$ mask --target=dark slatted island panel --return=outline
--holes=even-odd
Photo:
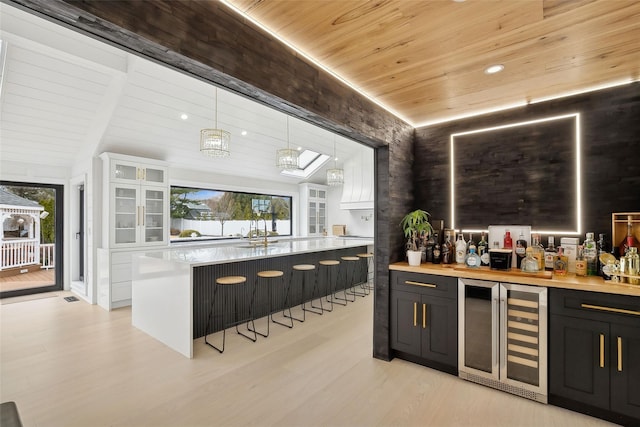
[[[239,302],[238,315],[240,319],[249,317],[249,307],[257,273],[263,270],[280,270],[284,272],[284,286],[279,278],[261,282],[256,290],[255,310],[254,317],[259,318],[268,315],[268,286],[272,286],[273,310],[283,309],[284,291],[289,282],[292,268],[296,264],[313,264],[317,266],[318,261],[326,259],[339,259],[343,256],[355,256],[360,253],[367,253],[367,246],[292,255],[237,262],[210,265],[193,268],[193,339],[204,336],[207,320],[213,297],[216,278],[224,276],[246,276],[247,284],[221,290],[234,293]],[[304,295],[302,295],[301,272],[296,272],[290,295],[292,304],[298,304],[310,300],[316,273],[311,271],[308,276],[308,280]],[[213,326],[209,332],[222,330],[222,300],[220,292],[214,308]],[[357,262],[355,283],[366,281],[366,259]],[[346,288],[345,267],[353,267],[352,263],[341,262],[340,271],[336,288],[340,290]],[[324,296],[328,294],[326,270],[322,269],[318,277],[320,294]],[[225,313],[229,319],[234,313]]]

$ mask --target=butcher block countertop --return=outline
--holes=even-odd
[[[553,288],[559,288],[616,294],[621,295],[640,296],[640,285],[633,285],[605,280],[599,276],[579,277],[569,272],[566,276],[552,275],[548,272],[532,273],[523,273],[515,269],[508,271],[491,270],[487,267],[469,268],[455,264],[448,265],[424,263],[417,267],[409,266],[407,262],[399,262],[390,265],[389,269],[393,271],[399,271],[455,277],[485,280],[542,286]]]

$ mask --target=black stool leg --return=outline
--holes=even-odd
[[[269,302],[268,307],[269,311],[267,317],[267,329],[266,334],[260,332],[255,329],[255,325],[253,322],[254,329],[251,329],[249,326],[250,321],[248,321],[246,326],[249,331],[257,334],[265,338],[269,336],[270,329],[269,326],[270,322],[269,321],[269,317],[272,313],[272,309],[271,298],[272,300],[271,291],[270,285],[267,290]],[[255,301],[256,293],[259,281],[260,281],[260,277],[257,277],[254,283],[254,288],[252,293],[251,306],[255,308]]]
[[[289,323],[284,323],[278,320],[273,317],[273,311],[270,315],[272,323],[273,322],[289,328],[293,328],[293,321],[291,317],[291,313],[289,299],[289,287],[286,286],[285,281],[284,274],[281,278],[281,283],[285,292],[285,296],[284,300],[282,313],[285,318],[289,318]],[[285,316],[285,310],[289,310],[289,316]],[[270,297],[270,305],[271,303],[271,295]]]
[[[332,295],[331,274],[331,266],[325,266],[324,270],[326,271],[326,278],[325,282],[326,286],[326,294],[325,298],[327,303],[329,303],[331,308],[327,308],[323,311],[332,312],[333,310],[333,298],[330,298],[330,295]],[[318,273],[319,274],[320,272],[320,267]]]
[[[302,318],[298,318],[293,316],[291,310],[291,303],[289,303],[288,308],[289,313],[288,317],[283,309],[283,316],[299,322],[304,322],[306,319],[306,314],[305,316],[306,311],[304,309],[302,312],[303,315]],[[290,292],[293,280],[295,270],[292,270],[290,275],[289,288],[288,286],[287,296],[290,297]],[[302,292],[302,299],[304,302],[304,284],[305,286],[304,279],[304,273],[303,271]]]
[[[238,303],[237,305],[238,298],[236,297],[234,301],[235,303],[235,317],[236,315],[235,324],[236,332],[246,338],[253,342],[257,342],[257,333],[255,329],[254,316],[253,318],[254,308],[254,303],[256,288],[254,286],[252,299],[249,306],[249,320],[247,320],[247,330],[253,333],[253,336],[248,335],[243,332],[239,330],[239,325],[240,321],[238,319]],[[246,288],[243,292],[244,296],[243,300],[246,300]],[[249,328],[249,324],[250,322],[253,328]]]
[[[348,263],[344,263],[344,270],[345,286],[343,290],[344,298],[338,297],[337,295],[337,291],[334,295],[336,299],[340,300],[345,302],[344,306],[348,302],[355,302],[355,296],[351,299],[347,297],[347,295],[351,295],[353,294],[347,292],[347,289],[351,287],[351,281],[349,281],[349,277],[348,272],[349,268],[347,264]],[[351,276],[351,280],[353,280],[353,272]]]
[[[313,301],[314,303],[314,296],[320,294],[318,286],[318,269],[315,269],[315,273],[314,276],[315,280],[311,295],[310,308],[306,308],[303,302],[303,310],[311,312],[317,314],[322,315],[324,311],[322,304],[322,299],[320,295],[318,298],[321,306],[314,306]],[[304,272],[307,273],[309,272]]]
[[[348,282],[352,285],[348,288],[352,290],[350,291],[346,291],[349,295],[353,295],[355,301],[355,296],[365,297],[367,293],[363,292],[357,292],[356,287],[360,284],[362,284],[360,282],[356,283],[357,278],[354,276],[356,276],[356,272],[359,272],[361,263],[360,264],[360,260],[356,261],[349,261],[357,263],[352,269],[351,282]]]
[[[219,288],[219,285],[216,284],[214,290],[207,326],[205,330],[205,343],[215,349],[220,353],[224,352],[225,345],[226,331],[226,325],[224,321],[224,314],[226,306],[225,301],[224,295],[222,301],[222,322],[223,332],[222,349],[218,348],[207,340],[211,319],[213,315],[215,303]]]

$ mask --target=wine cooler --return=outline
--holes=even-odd
[[[547,404],[547,289],[543,287],[530,286],[469,279],[458,279],[459,329],[459,377],[471,381]]]

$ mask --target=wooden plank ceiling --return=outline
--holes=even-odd
[[[640,1],[624,0],[466,0],[411,1],[407,0],[333,0],[311,1],[289,0],[223,0],[274,33],[415,127],[492,110],[639,78],[640,72]],[[504,72],[492,75],[485,74],[484,69],[491,64],[504,64]]]

